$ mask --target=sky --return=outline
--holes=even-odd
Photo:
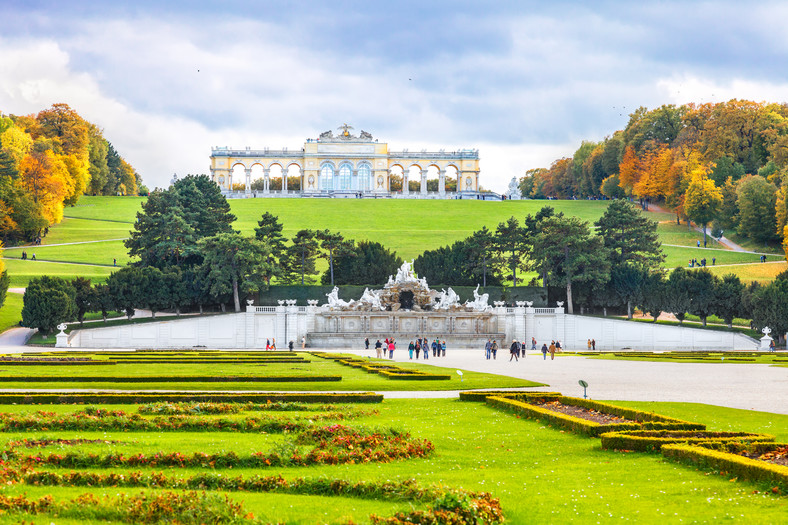
[[[625,127],[630,113],[640,106],[652,108],[665,104],[720,102],[734,98],[783,103],[788,100],[788,2],[643,2],[497,1],[300,2],[190,1],[79,2],[3,0],[0,4],[0,113],[33,114],[55,103],[66,103],[100,128],[122,156],[134,166],[150,188],[166,186],[174,174],[209,173],[211,146],[300,149],[306,139],[345,123],[367,131],[394,150],[479,148],[482,187],[503,192],[511,179],[573,153],[583,140],[598,141]]]

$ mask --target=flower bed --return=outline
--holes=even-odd
[[[543,398],[542,401],[549,402],[557,401],[563,404],[587,409],[629,420],[629,422],[602,424],[588,419],[566,414],[535,404],[541,401],[536,395],[525,401],[521,401],[502,397],[492,396],[485,399],[488,404],[529,418],[540,419],[569,430],[593,437],[615,430],[640,429],[646,428],[677,429],[694,429],[701,430],[705,429],[705,425],[679,420],[656,414],[583,399],[562,396],[558,398]]]
[[[659,451],[663,445],[676,443],[729,442],[736,441],[743,442],[766,441],[774,441],[774,436],[765,434],[741,432],[684,431],[674,430],[630,430],[626,431],[609,432],[601,435],[601,444],[603,449],[627,450],[632,451]]]
[[[765,443],[761,442],[745,443],[738,442],[716,443],[705,442],[693,445],[684,443],[666,444],[661,447],[662,455],[669,459],[705,470],[747,481],[763,484],[773,489],[788,491],[788,468],[786,464],[788,452],[788,443]]]
[[[243,402],[248,401],[261,403],[270,402],[337,403],[381,403],[384,396],[373,392],[323,393],[276,392],[264,393],[250,393],[236,392],[203,394],[186,392],[182,393],[162,393],[140,392],[110,393],[50,393],[28,392],[0,392],[0,404],[63,404],[78,403],[87,404],[91,403],[108,404],[142,404],[158,401],[181,402],[189,401],[236,402]]]
[[[292,382],[337,382],[342,380],[341,376],[330,376],[323,376],[136,376],[132,377],[110,376],[0,376],[0,382],[106,382],[125,383],[196,382],[275,382],[279,383]]]
[[[337,413],[340,408],[338,405],[317,405],[295,402],[239,403],[186,402],[171,403],[167,402],[158,402],[140,406],[137,411],[141,414],[158,415],[214,414],[221,414],[238,413],[244,411],[299,411],[322,412],[330,411]],[[377,410],[367,411],[360,411],[351,407],[341,407],[344,417],[378,414]]]

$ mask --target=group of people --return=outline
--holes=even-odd
[[[561,345],[560,341],[551,341],[549,348],[546,343],[543,343],[541,350],[543,355],[543,359],[546,360],[547,353],[549,352],[551,356],[551,360],[554,360],[555,354],[557,352],[561,352]]]
[[[513,360],[518,361],[521,356],[525,358],[526,354],[527,344],[516,339],[513,339],[509,349],[510,353],[510,357],[509,361]],[[499,348],[498,341],[489,338],[485,345],[485,356],[487,360],[493,359],[497,359],[497,352]],[[555,353],[561,351],[561,345],[560,341],[551,341],[549,346],[545,343],[542,345],[541,350],[545,360],[548,352],[550,353],[552,359],[554,359]],[[532,337],[531,344],[531,350],[536,350],[537,344],[536,339]],[[591,339],[588,343],[591,344]]]
[[[26,260],[28,259],[28,255],[26,251],[22,251],[21,258],[22,260]],[[36,260],[36,258],[35,253],[32,253],[32,258],[31,256],[30,260]]]
[[[687,265],[691,268],[696,267],[706,267],[707,263],[707,261],[705,257],[699,260],[698,262],[697,258],[693,258],[689,260],[689,264]],[[712,257],[712,266],[716,265],[716,257]]]
[[[409,359],[414,359],[414,353],[417,360],[423,355],[423,359],[428,360],[431,351],[433,357],[446,357],[446,342],[437,338],[431,341],[425,337],[410,341],[408,347]],[[377,358],[386,358],[393,359],[394,353],[396,349],[396,341],[392,338],[386,338],[382,343],[379,338],[374,345]],[[369,349],[369,338],[365,339],[365,348]],[[385,355],[388,351],[388,356]]]

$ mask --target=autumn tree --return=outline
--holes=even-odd
[[[687,190],[684,202],[684,209],[688,217],[697,224],[701,224],[703,228],[704,238],[704,247],[706,247],[706,231],[707,225],[717,214],[722,203],[722,195],[720,191],[706,175],[704,170],[700,169],[693,172],[691,181]]]

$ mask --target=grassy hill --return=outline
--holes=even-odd
[[[521,219],[548,204],[561,212],[593,222],[605,211],[608,201],[534,200],[496,202],[492,201],[450,200],[445,201],[325,199],[247,199],[229,201],[237,220],[234,227],[247,234],[252,234],[262,213],[266,211],[278,216],[284,226],[284,235],[289,237],[301,229],[330,229],[356,240],[375,240],[394,250],[405,259],[413,258],[424,252],[463,239],[484,225],[493,231],[498,224],[511,216]],[[52,227],[40,246],[7,248],[4,253],[12,287],[24,287],[32,277],[45,274],[70,278],[79,275],[101,282],[114,270],[113,263],[121,266],[130,262],[123,241],[129,234],[143,199],[138,197],[86,197],[75,206],[65,210],[63,223]],[[784,263],[761,268],[758,255],[727,250],[711,239],[707,249],[700,249],[695,245],[702,235],[683,224],[677,225],[671,213],[649,212],[651,218],[660,222],[659,231],[667,257],[665,267],[686,266],[689,259],[706,257],[711,265],[711,257],[716,257],[715,273],[735,272],[745,279],[767,281],[788,266]],[[36,255],[36,261],[20,261],[22,250]],[[782,256],[768,256],[770,262],[785,261]]]

